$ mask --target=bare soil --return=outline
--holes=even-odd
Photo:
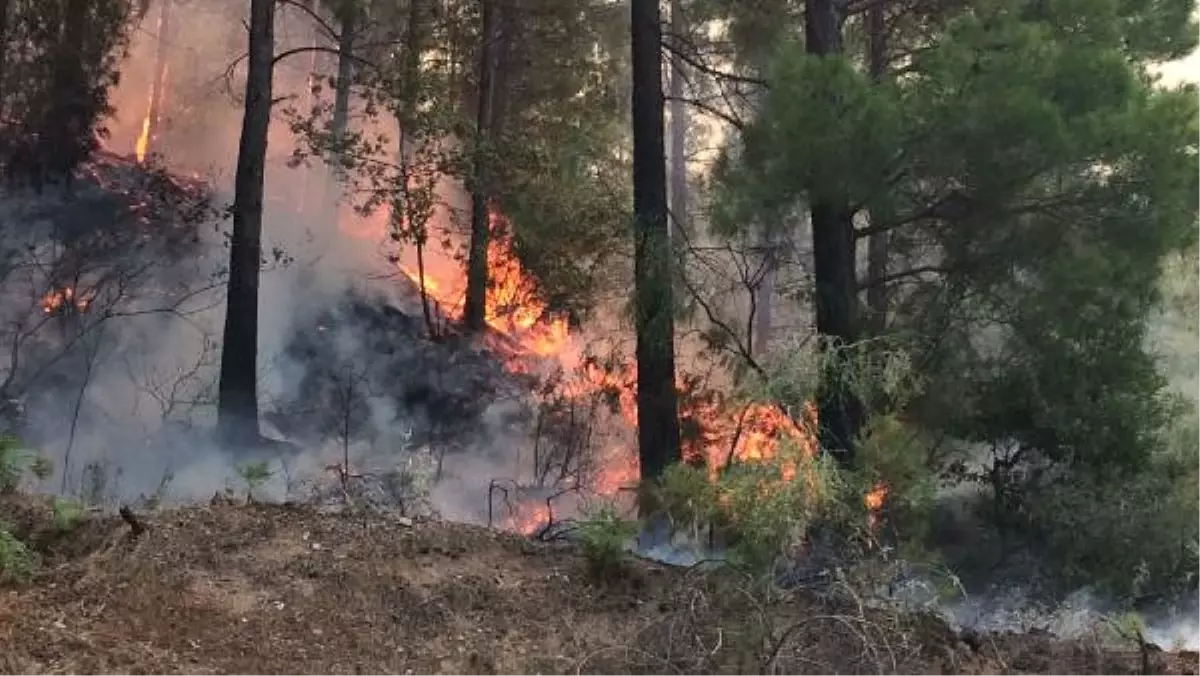
[[[408,522],[380,515],[327,514],[302,506],[210,506],[140,514],[148,530],[136,538],[119,517],[94,515],[65,532],[52,526],[49,503],[26,498],[0,500],[0,515],[42,553],[41,571],[26,584],[0,588],[0,673],[639,673],[1199,673],[1196,654],[1102,647],[1098,640],[1063,641],[1041,634],[960,637],[934,618],[865,610],[852,603],[821,601],[798,593],[764,603],[730,573],[698,573],[638,562],[601,581],[589,576],[585,560],[569,546],[543,544],[477,527],[439,522]]]

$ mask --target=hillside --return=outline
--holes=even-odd
[[[9,499],[0,511],[43,556],[41,571],[26,584],[0,591],[0,671],[7,673],[578,673],[683,673],[744,672],[801,673],[1143,673],[1198,673],[1196,655],[1099,648],[1097,641],[1058,641],[1047,635],[957,636],[937,620],[868,611],[800,595],[759,606],[728,573],[698,573],[639,562],[616,582],[591,583],[584,559],[569,546],[539,543],[473,526],[321,512],[302,506],[205,506],[142,514],[147,530],[136,538],[117,515],[86,517],[66,530],[54,526],[49,502]]]

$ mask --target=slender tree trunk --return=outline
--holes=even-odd
[[[488,166],[490,127],[492,116],[494,70],[496,63],[495,55],[498,39],[496,24],[495,0],[482,0],[482,22],[479,76],[473,185],[471,192],[471,231],[467,267],[467,285],[464,312],[464,323],[469,332],[478,332],[484,328],[486,320],[486,295],[488,283],[487,255],[491,236],[488,208],[490,173]]]
[[[681,459],[675,372],[672,274],[665,167],[660,13],[657,0],[631,0],[633,159],[633,176],[635,227],[635,295],[638,431],[640,471],[643,481],[659,479],[667,466]]]
[[[7,71],[7,52],[9,37],[10,15],[11,0],[0,0],[0,123],[3,123],[5,114],[4,105],[6,99],[5,95],[7,91],[6,83]]]
[[[816,195],[810,209],[813,244],[817,330],[832,351],[818,403],[822,449],[836,454],[846,464],[853,464],[856,439],[863,422],[863,407],[844,378],[848,365],[842,348],[857,341],[857,297],[855,235],[853,225],[853,212],[843,194]],[[841,31],[834,0],[806,0],[806,47],[809,54],[838,59],[842,51]]]
[[[170,6],[171,0],[160,0],[162,4],[158,24],[158,35],[156,41],[154,80],[152,84],[150,103],[148,107],[147,118],[147,143],[145,151],[146,157],[153,153],[158,139],[158,129],[167,69],[167,38],[170,28]]]
[[[154,71],[154,82],[150,82],[150,103],[146,110],[145,128],[143,136],[146,145],[138,147],[139,156],[137,161],[145,161],[154,153],[158,138],[158,120],[162,115],[162,94],[167,85],[167,35],[170,30],[170,0],[159,0],[163,3],[158,9],[158,22],[155,27],[157,34],[155,38]]]
[[[352,58],[356,36],[357,12],[352,0],[342,0],[339,12],[340,30],[338,46],[338,58],[331,126],[331,134],[337,146],[335,159],[340,160],[343,150],[340,144],[345,138],[348,128],[349,102],[354,71]],[[339,174],[341,173],[341,164],[339,160],[335,165]]]
[[[353,53],[355,43],[358,17],[354,0],[341,0],[336,7],[336,17],[340,25],[338,40],[337,73],[335,81],[333,109],[330,129],[334,148],[327,166],[329,170],[327,174],[326,191],[323,207],[325,221],[329,223],[331,228],[336,228],[338,223],[342,193],[341,185],[345,178],[344,145],[348,129],[349,104],[354,71]]]
[[[235,179],[235,193],[228,290],[219,386],[218,421],[220,435],[225,443],[237,446],[257,444],[259,438],[257,397],[257,325],[265,160],[267,148],[272,92],[272,63],[274,52],[274,22],[275,0],[250,0],[249,66],[246,84],[244,114]]]
[[[313,50],[309,55],[308,71],[306,79],[306,90],[303,96],[303,110],[306,114],[313,109],[316,99],[314,88],[318,64],[316,51],[320,44],[320,35],[316,23],[306,19],[311,25],[307,32],[308,44]],[[306,164],[302,168],[301,183],[301,191],[299,197],[299,210],[302,214],[307,212],[312,184],[314,168]],[[318,0],[308,0],[307,10],[318,16],[319,8]],[[322,170],[317,169],[319,175]]]
[[[872,335],[880,335],[887,327],[889,301],[887,285],[882,281],[888,273],[890,232],[880,232],[870,237],[868,243],[868,265],[867,274],[869,286],[866,295],[868,310],[868,329]],[[868,66],[871,75],[876,82],[882,82],[886,76],[887,62],[887,27],[885,21],[885,5],[881,2],[875,2],[867,9]],[[887,220],[891,215],[885,198],[871,209],[871,219],[873,223]]]
[[[668,221],[672,244],[675,248],[677,263],[682,263],[681,255],[686,246],[689,218],[688,212],[689,204],[686,146],[688,123],[687,110],[683,98],[686,75],[684,62],[677,52],[672,52],[670,59],[671,70],[669,88],[670,100],[669,109],[671,122],[670,135],[670,201],[671,217]],[[685,25],[682,10],[682,0],[670,0],[671,32],[680,40],[685,33]]]
[[[421,98],[420,65],[422,50],[423,0],[410,0],[409,13],[403,65],[404,75],[401,85],[401,98],[398,115],[399,139],[398,156],[400,167],[401,190],[405,192],[405,199],[393,204],[392,211],[394,221],[392,226],[398,231],[407,225],[414,240],[422,310],[428,334],[431,340],[439,336],[439,326],[434,317],[433,310],[426,283],[426,268],[424,254],[427,241],[427,225],[424,214],[408,213],[406,219],[403,211],[410,202],[407,193],[411,188],[411,174],[417,148],[413,136],[415,132],[415,114]]]
[[[762,276],[754,292],[755,296],[754,339],[750,346],[751,351],[756,360],[767,353],[771,338],[773,319],[773,303],[776,286],[776,277],[778,265],[776,246],[774,239],[766,226],[760,228],[758,240],[762,261]]]

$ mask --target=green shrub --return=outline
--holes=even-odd
[[[32,574],[36,564],[36,556],[12,533],[10,527],[6,524],[0,521],[0,582],[26,582]]]
[[[1026,502],[1035,550],[1048,558],[1056,581],[1066,589],[1086,585],[1123,599],[1166,594],[1194,588],[1199,562],[1197,555],[1200,527],[1196,517],[1197,496],[1200,492],[1195,441],[1192,436],[1190,454],[1166,453],[1138,472],[1110,478],[1075,476],[1039,488],[1027,495]]]
[[[805,541],[814,525],[840,517],[848,485],[832,460],[823,457],[811,458],[786,441],[775,457],[768,460],[736,464],[723,470],[713,480],[706,469],[677,464],[668,468],[658,489],[658,504],[676,532],[685,528],[698,541],[703,530],[712,529],[724,535],[728,543],[727,558],[731,564],[755,573],[766,573],[782,558],[788,558]]]
[[[74,529],[84,516],[84,507],[77,502],[55,496],[51,503],[54,527],[58,532],[66,532]]]
[[[584,517],[579,523],[577,529],[578,538],[588,565],[589,574],[598,580],[609,580],[622,571],[628,559],[627,545],[637,532],[636,522],[623,519],[612,504],[602,504],[598,508],[585,510]]]
[[[267,461],[265,461],[243,463],[237,466],[237,474],[245,484],[247,502],[253,501],[253,492],[268,481],[274,475]]]
[[[0,494],[11,493],[18,488],[30,458],[29,452],[21,447],[14,437],[0,437]]]

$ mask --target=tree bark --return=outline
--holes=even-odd
[[[757,359],[765,355],[769,351],[773,321],[773,303],[776,286],[776,277],[778,265],[778,259],[775,240],[766,226],[760,228],[758,240],[762,258],[762,276],[753,292],[756,296],[753,305],[755,312],[753,328],[754,334],[750,348],[753,356]]]
[[[0,0],[0,122],[4,121],[4,104],[6,100],[7,54],[12,0]]]
[[[890,232],[882,231],[870,236],[868,240],[868,288],[866,296],[868,311],[868,329],[872,335],[879,335],[886,329],[888,317],[888,285],[883,281],[888,275]],[[868,65],[871,76],[877,82],[882,82],[886,76],[887,60],[887,27],[885,21],[885,5],[881,2],[875,2],[868,8],[866,17],[868,46]],[[872,221],[886,220],[890,215],[886,204],[880,203],[871,209]]]
[[[154,150],[158,135],[159,120],[161,113],[162,100],[165,83],[167,64],[167,36],[170,24],[170,0],[159,0],[162,2],[158,24],[158,34],[156,42],[156,46],[154,80],[152,84],[150,105],[148,107],[148,127],[146,153],[147,159]]]
[[[490,174],[488,164],[490,129],[492,115],[494,70],[496,63],[495,55],[497,43],[495,0],[482,0],[481,19],[482,23],[476,125],[475,152],[471,194],[471,231],[467,267],[467,286],[463,317],[466,329],[472,333],[480,331],[486,326],[486,295],[488,283],[487,255],[491,236],[488,208]]]
[[[672,244],[675,248],[677,264],[682,262],[680,255],[686,247],[689,203],[686,143],[688,123],[686,107],[684,103],[685,63],[677,51],[671,52],[670,63],[671,68],[670,89],[670,156],[671,160],[670,181],[671,217],[668,221]],[[680,40],[684,34],[685,26],[681,6],[683,0],[671,0],[671,32]]]
[[[235,447],[256,444],[259,440],[257,397],[257,325],[265,162],[268,140],[272,91],[272,63],[274,52],[274,22],[275,0],[250,0],[249,64],[245,94],[244,113],[236,172],[228,290],[219,386],[218,425],[222,441]]]
[[[339,9],[340,32],[339,36],[337,69],[331,125],[331,134],[336,146],[335,158],[338,176],[342,173],[341,159],[344,149],[340,146],[345,139],[348,128],[349,102],[354,71],[352,58],[356,36],[357,12],[352,0],[342,0]]]
[[[40,142],[47,174],[63,182],[64,190],[70,192],[73,169],[91,149],[88,142],[96,112],[90,101],[88,82],[83,63],[89,13],[87,0],[67,0],[64,7],[64,15],[56,46],[53,73],[53,97],[46,115]]]
[[[658,480],[667,466],[681,459],[675,371],[672,274],[665,167],[660,13],[657,0],[631,0],[633,159],[633,181],[635,222],[635,305],[639,463],[642,481]]]
[[[848,365],[843,348],[857,341],[857,295],[855,237],[852,211],[844,194],[815,195],[810,208],[813,246],[817,330],[831,351],[818,400],[821,449],[834,454],[845,464],[853,464],[856,439],[863,423],[863,408],[845,378]],[[842,51],[841,31],[834,0],[806,0],[806,49],[811,54],[828,58],[838,58]]]

